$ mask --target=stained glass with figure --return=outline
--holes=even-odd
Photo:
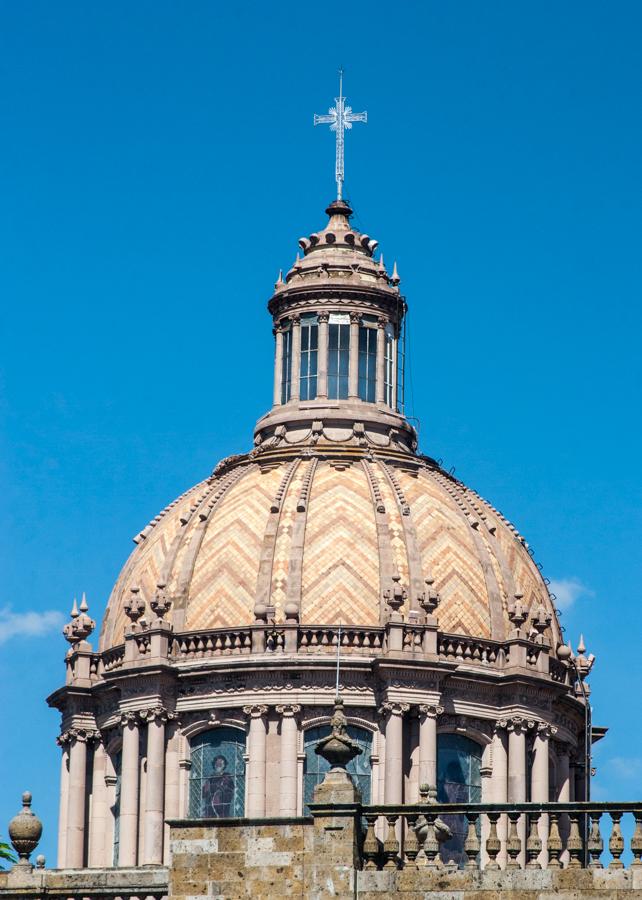
[[[242,816],[244,812],[245,784],[245,733],[238,728],[220,727],[199,734],[191,742],[191,764],[189,784],[189,815],[196,818],[221,818]]]
[[[481,746],[465,736],[457,734],[443,734],[438,736],[437,798],[439,803],[481,803]],[[442,844],[441,857],[444,862],[453,860],[461,867],[467,859],[463,850],[467,826],[467,822],[464,815],[445,815],[441,818],[453,833],[452,838]]]

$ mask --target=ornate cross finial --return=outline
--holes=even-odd
[[[339,71],[340,86],[339,97],[335,98],[335,106],[330,108],[327,115],[314,115],[314,125],[323,124],[330,124],[330,129],[336,133],[336,150],[335,175],[337,186],[337,199],[341,201],[344,178],[344,129],[351,129],[354,122],[362,122],[367,123],[367,112],[353,113],[351,106],[346,106],[342,90],[343,71],[342,67]]]

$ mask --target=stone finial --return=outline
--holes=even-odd
[[[391,608],[393,616],[400,617],[399,609],[403,606],[407,596],[405,589],[401,586],[400,581],[401,579],[399,574],[392,575],[393,586],[392,590],[389,589],[384,592],[384,597],[388,606]]]
[[[543,605],[539,605],[532,619],[532,624],[533,628],[537,633],[539,637],[542,637],[545,630],[550,626],[552,619],[552,615],[550,611],[546,609]]]
[[[520,630],[522,626],[528,617],[528,612],[522,603],[523,595],[517,592],[514,596],[514,602],[511,603],[508,608],[508,618],[516,630]]]
[[[339,696],[335,700],[334,712],[331,721],[331,734],[327,737],[321,739],[315,747],[315,752],[329,763],[332,769],[344,769],[351,760],[363,752],[361,748],[347,736],[347,720],[343,708],[343,700]]]
[[[390,280],[393,286],[397,286],[400,282],[400,278],[398,274],[397,263],[398,262],[394,261],[392,274]]]
[[[73,646],[87,639],[95,629],[96,623],[92,620],[88,614],[88,606],[85,593],[83,591],[80,607],[78,607],[75,597],[71,612],[71,621],[63,627],[63,634],[66,640]]]
[[[11,842],[19,857],[19,862],[15,865],[32,868],[29,857],[38,844],[42,833],[42,821],[31,811],[32,795],[27,791],[22,794],[23,809],[9,822],[8,831]]]
[[[140,588],[133,585],[130,589],[130,594],[125,600],[123,604],[123,608],[133,627],[138,621],[142,617],[145,611],[145,602],[140,595]]]
[[[157,590],[154,596],[150,602],[150,607],[155,616],[161,621],[171,608],[172,602],[168,595],[165,583],[159,583],[157,586]]]
[[[440,596],[438,592],[433,589],[434,582],[434,578],[426,578],[425,582],[427,589],[418,598],[419,605],[421,606],[427,616],[432,616],[440,602]]]
[[[557,646],[556,653],[558,659],[563,662],[567,662],[573,657],[573,653],[572,648],[569,640],[568,644],[561,643]]]
[[[577,654],[575,658],[575,665],[579,678],[583,681],[589,674],[595,662],[595,656],[591,653],[587,658],[586,654],[586,648],[583,635],[580,635],[580,639],[577,648]]]

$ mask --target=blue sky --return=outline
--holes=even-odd
[[[388,264],[396,258],[409,306],[411,413],[420,420],[421,445],[515,521],[558,590],[564,625],[575,646],[581,630],[597,660],[592,678],[595,721],[611,728],[596,756],[595,798],[639,799],[642,776],[639,645],[641,564],[640,413],[642,74],[639,57],[642,8],[638,3],[409,2],[328,7],[293,4],[24,2],[0,4],[0,283],[2,339],[0,494],[2,501],[0,660],[5,726],[0,731],[0,834],[27,787],[46,826],[41,848],[53,862],[58,782],[57,714],[45,708],[44,697],[63,682],[64,641],[60,633],[74,595],[84,590],[98,619],[134,536],[168,501],[208,473],[222,456],[250,448],[253,423],[270,404],[272,336],[265,305],[278,272],[294,260],[297,238],[323,225],[325,204],[333,197],[333,143],[329,130],[312,128],[312,115],[333,103],[338,65],[345,66],[347,100],[370,117],[348,135],[346,193],[356,209],[355,225],[378,239]]]

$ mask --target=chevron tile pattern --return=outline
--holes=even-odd
[[[421,473],[417,479],[402,470],[397,470],[397,475],[409,505],[416,531],[423,572],[435,579],[435,587],[442,599],[437,611],[440,630],[490,638],[490,622],[488,594],[484,577],[467,521],[451,503],[447,495],[426,473]]]
[[[302,577],[302,620],[312,623],[340,622],[365,624],[379,624],[379,562],[374,513],[369,487],[363,470],[356,465],[340,472],[325,461],[318,465],[313,481],[309,504],[305,538]]]
[[[282,466],[264,472],[256,465],[230,489],[214,510],[197,557],[191,584],[185,629],[203,629],[246,624],[253,621],[253,611],[261,546],[271,503],[282,477]]]

